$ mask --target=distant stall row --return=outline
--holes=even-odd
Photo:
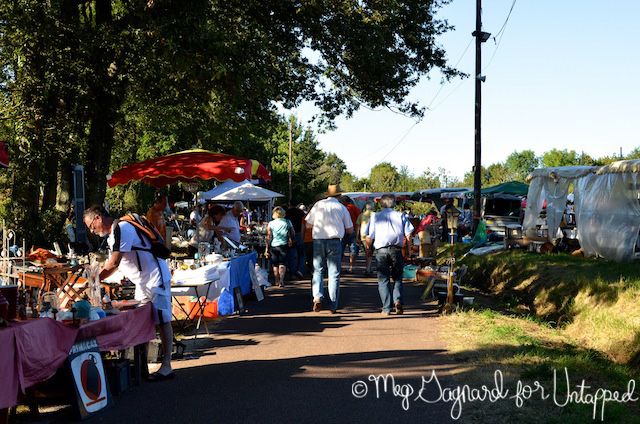
[[[526,178],[529,184],[513,181],[481,189],[481,214],[489,230],[496,232],[504,232],[508,226],[521,224],[524,238],[537,243],[548,242],[556,244],[561,240],[570,240],[579,246],[584,255],[590,257],[600,257],[616,261],[628,261],[640,258],[640,160],[623,160],[604,166],[573,166],[536,169]],[[447,198],[456,199],[457,206],[471,202],[474,195],[472,188],[436,188],[409,192],[395,193],[399,200],[419,202],[431,201],[439,208]],[[374,201],[384,193],[351,192],[346,194],[360,206],[369,201]]]

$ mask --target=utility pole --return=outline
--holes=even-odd
[[[292,203],[292,154],[293,146],[292,135],[292,131],[293,117],[291,116],[289,120],[289,152],[288,175],[288,183],[289,189],[288,204],[291,205]]]
[[[474,177],[474,232],[478,225],[481,218],[481,187],[482,183],[481,166],[481,84],[485,81],[485,77],[481,75],[481,45],[489,39],[490,33],[482,32],[481,11],[481,0],[476,0],[476,29],[472,34],[476,39],[476,45],[475,82],[475,134]]]

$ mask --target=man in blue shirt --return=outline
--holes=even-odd
[[[396,314],[403,314],[402,290],[403,258],[403,248],[405,241],[409,247],[411,242],[410,238],[413,227],[405,215],[393,209],[395,205],[395,197],[390,194],[385,194],[380,198],[381,211],[372,215],[367,231],[366,241],[369,248],[373,247],[376,257],[379,292],[382,303],[382,315],[389,316],[391,308],[391,277],[394,281],[393,298]]]

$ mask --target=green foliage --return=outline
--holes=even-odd
[[[350,173],[345,171],[341,176],[340,183],[342,190],[347,192],[356,191],[364,191],[364,184],[357,177]]]
[[[561,150],[557,149],[553,149],[542,154],[541,163],[543,167],[549,167],[570,166],[579,164],[579,156],[574,150],[570,150],[565,149]]]
[[[519,181],[524,182],[528,174],[539,166],[540,161],[539,159],[532,150],[526,150],[519,152],[515,151],[508,156],[505,162],[505,166],[509,172],[508,181]]]
[[[13,226],[23,229],[30,240],[50,238],[38,230],[45,209],[67,209],[71,163],[85,164],[88,203],[102,202],[106,193],[106,174],[127,163],[196,146],[252,158],[275,167],[274,187],[283,191],[283,130],[275,108],[275,101],[290,109],[307,100],[320,109],[319,122],[330,127],[339,115],[351,116],[362,105],[388,107],[415,117],[422,115],[421,107],[405,98],[421,77],[436,68],[448,79],[464,75],[446,64],[445,53],[438,45],[436,38],[452,28],[433,16],[443,2],[409,0],[364,3],[342,0],[328,2],[224,1],[183,0],[178,2],[98,0],[88,2],[19,0],[0,4],[0,135],[12,145],[11,182],[5,181],[0,190],[10,189],[11,205],[5,209]],[[321,153],[308,130],[303,137],[297,137],[301,154],[293,158],[299,196],[310,197],[329,183],[338,183],[346,167],[338,157]],[[142,206],[119,188],[108,195],[119,207]]]
[[[395,190],[400,179],[400,175],[395,166],[387,162],[383,162],[374,166],[371,170],[369,179],[370,183],[370,190],[374,192],[390,192]]]
[[[426,215],[429,211],[435,207],[433,204],[425,202],[413,202],[409,207],[414,216],[419,216]]]
[[[339,184],[343,173],[346,169],[346,165],[335,153],[329,153],[323,159],[316,173],[314,181],[317,184]]]

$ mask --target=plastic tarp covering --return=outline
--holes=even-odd
[[[535,234],[536,224],[544,203],[544,195],[543,191],[544,187],[543,178],[534,178],[530,183],[524,217],[523,226],[523,234],[530,237]]]
[[[597,174],[602,175],[609,173],[626,173],[633,172],[635,173],[640,172],[640,159],[636,159],[632,160],[625,160],[614,162],[606,166],[601,167],[597,172]]]
[[[640,193],[639,178],[637,173],[601,173],[602,167],[596,175],[588,175],[576,180],[575,201],[577,235],[586,256],[598,256],[617,261],[628,261],[634,259],[634,250],[640,229],[640,202],[638,198]]]
[[[537,177],[548,177],[558,179],[558,178],[575,179],[593,172],[599,168],[595,166],[564,166],[562,167],[557,167],[539,168],[532,171],[528,176],[526,180],[528,182]]]
[[[531,233],[535,230],[538,217],[542,209],[545,199],[547,203],[546,211],[548,231],[548,238],[551,240],[555,239],[565,210],[568,193],[568,187],[573,180],[592,174],[599,167],[589,166],[567,166],[563,167],[540,168],[533,171],[527,178],[530,183],[527,199],[527,203],[523,225],[523,232],[530,237]]]

